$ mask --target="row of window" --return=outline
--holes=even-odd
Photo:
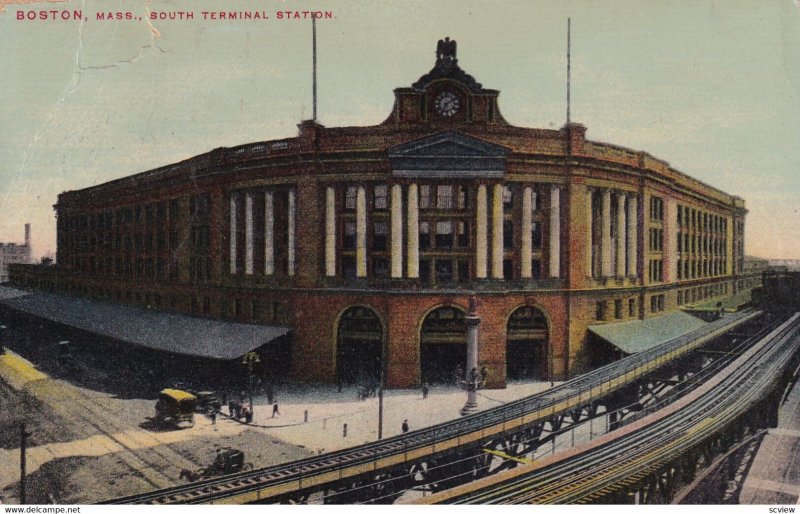
[[[699,286],[691,288],[679,290],[677,293],[677,305],[682,305],[689,304],[720,296],[724,296],[728,294],[728,283],[722,283],[703,286]]]
[[[596,302],[596,309],[595,316],[597,321],[606,321],[611,319],[611,313],[609,310],[610,306],[613,306],[613,319],[622,319],[626,316],[632,318],[637,316],[636,309],[637,302],[636,298],[630,298],[626,299],[616,299],[612,301],[602,300]]]
[[[470,208],[470,197],[468,185],[441,184],[439,185],[422,185],[418,187],[419,196],[418,205],[420,209],[451,210],[462,210]],[[376,211],[387,211],[390,205],[389,194],[389,186],[385,184],[380,184],[372,187],[372,209]],[[357,207],[358,186],[347,186],[345,191],[344,210],[353,212]],[[514,188],[506,185],[503,189],[502,200],[504,212],[510,212],[513,205]],[[532,196],[532,210],[539,210],[539,195],[534,192]]]
[[[679,204],[677,210],[677,226],[684,229],[721,234],[725,234],[727,229],[727,220],[725,217],[685,206]]]

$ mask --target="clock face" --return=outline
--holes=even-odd
[[[459,110],[459,100],[457,96],[450,92],[442,92],[435,98],[434,107],[439,115],[446,117],[451,117]]]

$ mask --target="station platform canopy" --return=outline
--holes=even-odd
[[[643,320],[638,320],[591,325],[587,328],[591,332],[610,343],[624,353],[630,355],[643,351],[687,334],[706,325],[706,322],[694,316],[680,311],[677,311],[660,316]]]
[[[42,292],[31,292],[0,285],[0,303],[12,309],[78,329],[149,348],[173,353],[220,360],[233,360],[288,333],[292,328],[284,326],[272,326],[227,322],[129,306],[88,300],[59,294]]]

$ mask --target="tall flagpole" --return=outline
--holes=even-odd
[[[312,86],[313,106],[313,121],[317,122],[317,55],[316,32],[316,16],[312,16],[312,39],[313,61],[313,82]]]
[[[567,51],[567,104],[566,121],[568,125],[570,122],[570,101],[571,63],[571,20],[572,19],[568,18]]]

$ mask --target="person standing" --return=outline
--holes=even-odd
[[[429,388],[426,382],[423,382],[421,387],[422,397],[424,399],[426,399],[428,395],[429,391]]]
[[[280,416],[279,406],[277,402],[273,404],[272,417],[273,418]]]
[[[409,426],[408,421],[409,420],[405,419],[402,424],[401,429],[402,427],[402,433],[404,434],[408,432],[409,430]]]

